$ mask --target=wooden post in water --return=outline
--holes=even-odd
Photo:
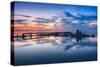
[[[32,39],[32,33],[30,33],[29,37],[30,35],[30,39]]]

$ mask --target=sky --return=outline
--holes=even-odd
[[[13,22],[14,21],[14,25],[10,25],[16,27],[13,29],[18,30],[23,30],[27,31],[28,30],[36,32],[59,32],[64,31],[62,32],[71,31],[76,31],[76,29],[78,29],[84,32],[91,33],[92,33],[96,34],[97,24],[97,8],[96,6],[92,6],[78,5],[61,4],[57,4],[41,3],[25,2],[21,2],[15,1],[17,2],[12,2],[12,9],[11,7],[12,14],[12,24]]]

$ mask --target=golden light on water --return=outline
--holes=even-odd
[[[52,36],[47,39],[51,40],[55,40],[55,38],[56,37]]]

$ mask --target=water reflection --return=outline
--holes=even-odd
[[[29,44],[32,45],[44,44],[47,43],[51,44],[52,46],[65,45],[65,44],[68,45],[70,44],[71,47],[73,45],[71,44],[76,45],[77,45],[81,43],[84,43],[84,44],[85,45],[89,45],[89,44],[85,44],[86,43],[90,42],[88,43],[90,43],[91,46],[91,42],[96,43],[97,39],[96,37],[91,37],[83,38],[80,42],[76,40],[78,39],[67,37],[58,37],[51,36],[47,37],[43,37],[32,39],[24,40],[20,38],[19,40],[15,40],[14,44],[11,45],[15,45],[13,46],[17,47],[15,46],[20,47],[23,45],[24,46],[29,46]],[[42,45],[38,45],[40,46]],[[80,44],[80,46],[81,46],[81,45]]]
[[[97,47],[96,49],[97,44],[97,40],[96,39],[98,38],[94,37],[90,37],[84,38],[79,41],[77,41],[77,39],[69,37],[57,37],[51,36],[47,37],[49,36],[43,36],[45,37],[40,37],[33,39],[24,40],[21,38],[20,37],[17,41],[17,39],[13,42],[12,40],[12,43],[13,47],[14,45],[15,55],[16,64],[31,64],[46,63],[61,62],[79,61],[90,60],[96,60],[96,55]],[[42,60],[39,60],[40,59]]]

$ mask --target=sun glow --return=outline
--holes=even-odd
[[[37,25],[37,23],[29,22],[27,23],[26,24],[26,25],[32,27]]]
[[[50,29],[54,28],[54,24],[52,23],[47,23],[46,29]]]

